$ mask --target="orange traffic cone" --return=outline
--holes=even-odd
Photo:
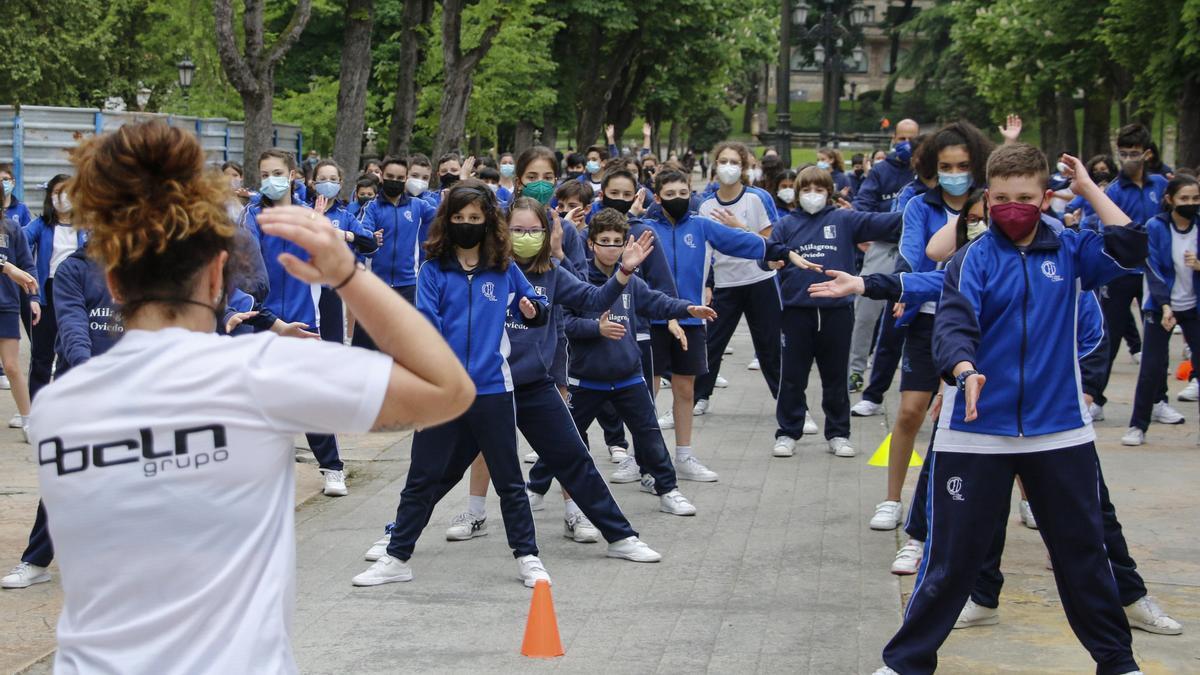
[[[521,652],[525,656],[535,658],[552,658],[562,656],[564,652],[559,634],[550,586],[546,580],[538,580],[535,586]]]
[[[1176,378],[1181,381],[1185,381],[1189,380],[1192,374],[1192,365],[1190,360],[1185,360],[1180,363],[1176,373]]]

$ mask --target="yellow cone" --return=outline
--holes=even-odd
[[[890,444],[892,436],[890,432],[884,439],[881,444],[869,460],[868,465],[872,466],[887,467],[889,463]],[[909,467],[918,467],[922,465],[923,461],[920,455],[914,451],[911,456],[909,462]]]

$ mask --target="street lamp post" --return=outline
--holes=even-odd
[[[776,105],[776,127],[775,134],[776,150],[784,167],[791,167],[790,93],[791,47],[790,31],[793,18],[790,0],[781,0],[780,51],[776,85],[777,100]],[[808,11],[806,6],[802,0],[796,11]]]
[[[838,110],[840,103],[841,80],[842,74],[862,63],[864,56],[861,46],[854,46],[848,63],[843,54],[843,46],[855,36],[846,26],[859,26],[866,22],[866,8],[857,0],[850,5],[849,9],[835,9],[835,0],[821,0],[824,6],[819,22],[811,28],[806,29],[802,27],[808,15],[808,4],[802,0],[794,13],[800,25],[797,30],[799,38],[818,41],[812,52],[812,62],[823,69],[822,121],[819,144],[824,145],[829,142],[836,146],[838,135]]]
[[[190,106],[189,91],[191,87],[196,66],[189,57],[185,56],[177,65],[178,73],[178,83],[183,94],[184,98],[185,114],[190,113]]]

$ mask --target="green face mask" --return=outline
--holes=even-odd
[[[554,192],[554,186],[550,181],[539,180],[523,186],[522,193],[523,195],[534,199],[543,205],[547,205],[552,197]]]
[[[528,260],[534,258],[541,250],[545,240],[545,232],[538,232],[520,235],[514,235],[512,239],[512,247],[514,255],[522,259]]]

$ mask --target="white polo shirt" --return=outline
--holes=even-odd
[[[39,480],[66,597],[57,628],[56,673],[295,673],[290,640],[295,578],[293,436],[301,432],[365,432],[371,428],[382,404],[393,361],[384,354],[313,340],[282,338],[270,333],[234,338],[173,328],[157,331],[130,330],[111,350],[68,372],[41,392],[33,407],[29,435],[39,463]]]
[[[761,198],[744,187],[742,194],[736,199],[727,203],[721,201],[715,193],[700,204],[697,211],[700,215],[712,219],[713,212],[719,209],[727,209],[737,216],[746,230],[758,234],[773,224]],[[719,288],[735,287],[749,285],[775,276],[775,270],[764,270],[759,267],[757,261],[725,255],[709,246],[708,251],[712,260],[714,287]]]

